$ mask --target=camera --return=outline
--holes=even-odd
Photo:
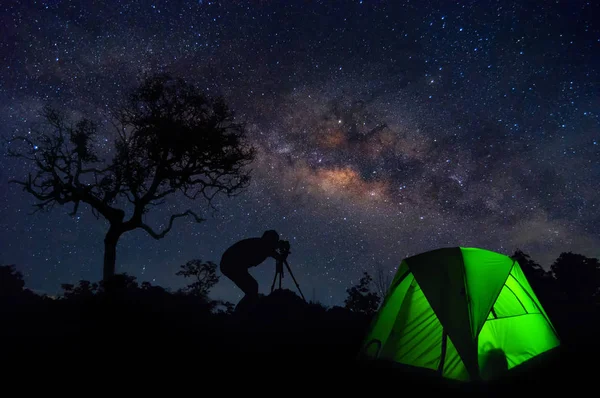
[[[281,254],[287,257],[287,256],[290,252],[290,245],[289,241],[284,240],[280,240],[278,244],[278,248]]]

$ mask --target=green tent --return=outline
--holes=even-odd
[[[403,260],[369,329],[360,352],[362,358],[384,360],[420,368],[429,368],[445,378],[465,381],[487,379],[489,369],[499,366],[505,370],[510,369],[559,345],[558,336],[551,322],[527,280],[518,262],[507,256],[483,249],[455,247],[435,250],[410,257]]]

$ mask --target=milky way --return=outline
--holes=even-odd
[[[34,2],[8,2],[1,5],[0,133],[5,139],[36,127],[43,104],[51,103],[77,116],[91,116],[104,125],[106,111],[147,72],[167,71],[184,77],[211,95],[222,95],[247,125],[250,140],[257,149],[250,187],[241,196],[217,199],[214,212],[203,203],[192,203],[173,196],[165,206],[153,210],[148,222],[156,226],[167,223],[172,211],[193,207],[209,219],[202,225],[180,219],[166,238],[157,242],[141,230],[124,235],[118,246],[117,270],[175,289],[185,282],[175,275],[178,266],[193,258],[219,262],[221,252],[235,241],[274,228],[293,244],[289,263],[305,295],[330,305],[343,303],[346,289],[365,272],[380,266],[392,274],[403,257],[443,246],[475,246],[512,254],[518,247],[547,267],[563,251],[600,256],[600,197],[596,194],[600,172],[599,86],[600,37],[598,4],[579,0],[550,2],[475,1],[471,2],[363,1],[290,1],[220,2],[196,1]],[[25,275],[28,286],[40,292],[57,293],[61,283],[100,279],[105,222],[96,220],[87,208],[71,219],[68,207],[28,216],[33,199],[7,180],[26,176],[28,166],[11,158],[1,158],[0,263],[15,264]],[[266,294],[275,272],[269,261],[252,272]],[[212,296],[237,301],[241,293],[223,277]],[[98,143],[100,153],[110,154],[111,133],[107,128]],[[283,281],[294,291],[293,281]]]

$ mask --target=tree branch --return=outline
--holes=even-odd
[[[139,227],[146,231],[147,233],[155,239],[162,239],[171,229],[173,225],[174,219],[190,215],[194,218],[197,223],[200,223],[206,220],[197,216],[192,210],[188,210],[181,214],[176,214],[171,216],[168,227],[160,233],[154,232],[151,227],[144,223],[140,223]]]
[[[148,78],[122,102],[117,102],[112,118],[107,118],[116,132],[113,139],[114,149],[112,159],[100,159],[95,152],[98,135],[97,124],[85,117],[70,123],[62,112],[46,107],[43,113],[49,132],[30,132],[9,140],[20,144],[21,153],[9,149],[9,156],[19,157],[32,162],[35,170],[21,181],[15,181],[40,202],[33,206],[39,210],[51,209],[55,205],[74,204],[70,216],[77,215],[83,203],[90,205],[93,216],[99,219],[102,215],[119,234],[139,228],[143,229],[155,239],[161,239],[172,229],[175,219],[190,215],[199,223],[205,220],[189,210],[184,213],[171,215],[166,230],[157,233],[143,221],[143,216],[154,207],[165,204],[167,196],[178,192],[191,199],[205,199],[215,211],[212,200],[219,192],[233,196],[247,186],[250,176],[243,168],[255,159],[256,150],[245,141],[245,124],[235,122],[234,114],[221,99],[209,99],[201,89],[163,74]],[[125,222],[125,211],[116,206],[121,203],[134,206],[131,218]]]

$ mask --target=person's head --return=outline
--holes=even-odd
[[[279,239],[279,234],[274,230],[268,230],[263,233],[262,238],[268,245],[274,249],[276,249],[278,245]]]

